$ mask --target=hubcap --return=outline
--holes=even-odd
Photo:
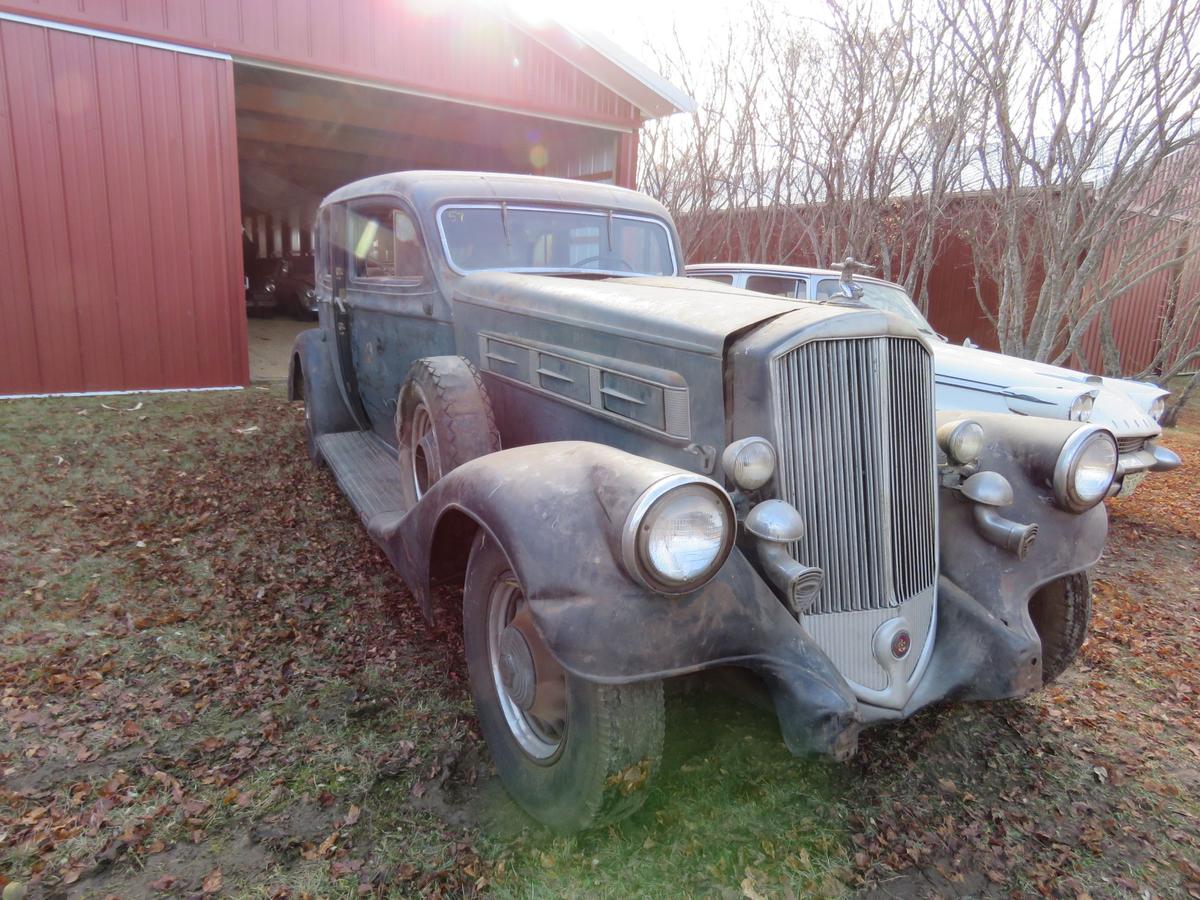
[[[412,453],[412,476],[417,499],[421,498],[440,477],[440,462],[436,434],[430,414],[424,403],[419,403],[413,413],[410,438]]]
[[[497,579],[489,595],[488,612],[488,649],[494,685],[507,726],[523,751],[538,762],[550,762],[562,748],[566,725],[565,676],[547,650],[533,627],[523,592],[512,574],[507,571]]]

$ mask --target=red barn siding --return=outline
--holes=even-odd
[[[231,62],[0,20],[0,266],[0,316],[5,324],[0,355],[0,394],[238,385],[248,380],[241,266]]]
[[[0,9],[208,49],[333,74],[378,81],[433,95],[633,129],[641,123],[634,105],[586,75],[533,38],[515,28],[496,7],[485,4],[441,4],[395,0],[181,0],[0,0]]]

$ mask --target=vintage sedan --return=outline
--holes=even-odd
[[[635,809],[660,763],[664,731],[663,682],[710,670],[742,670],[773,704],[788,748],[847,758],[863,725],[902,719],[933,702],[1021,697],[1061,674],[1083,643],[1091,610],[1089,571],[1108,532],[1103,503],[1117,474],[1117,446],[1111,430],[1077,421],[935,411],[931,343],[909,320],[865,307],[802,304],[683,277],[678,234],[662,205],[640,194],[608,186],[539,177],[405,171],[355,182],[327,196],[317,216],[318,327],[298,336],[291,364],[290,395],[304,401],[309,453],[331,472],[428,617],[435,616],[432,583],[461,583],[466,663],[480,725],[504,785],[525,810],[553,829],[572,831],[615,820]]]
[[[927,338],[933,351],[938,409],[973,409],[1094,422],[1108,428],[1117,437],[1120,459],[1115,491],[1130,493],[1148,471],[1169,471],[1181,463],[1176,453],[1158,443],[1162,430],[1159,423],[1169,392],[1149,383],[1089,375],[1069,369],[951,343],[936,333],[900,285],[855,273],[853,264],[835,270],[776,265],[736,263],[705,263],[686,266],[686,275],[772,295],[820,303],[860,303],[904,317]]]

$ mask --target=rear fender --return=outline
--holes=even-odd
[[[312,417],[314,436],[358,430],[358,426],[345,403],[333,364],[332,349],[322,329],[312,328],[301,332],[295,340],[289,366],[288,395],[289,400],[305,399],[308,414]]]

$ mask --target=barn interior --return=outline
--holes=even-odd
[[[255,64],[236,63],[234,69],[239,178],[248,302],[255,295],[249,326],[251,378],[282,378],[292,338],[307,317],[293,284],[311,270],[312,224],[321,199],[333,189],[357,179],[389,171],[425,168],[535,173],[613,182],[615,175],[618,132],[390,89],[361,82],[335,79]],[[268,299],[261,288],[278,273],[279,260],[286,260],[294,275],[286,291]]]

